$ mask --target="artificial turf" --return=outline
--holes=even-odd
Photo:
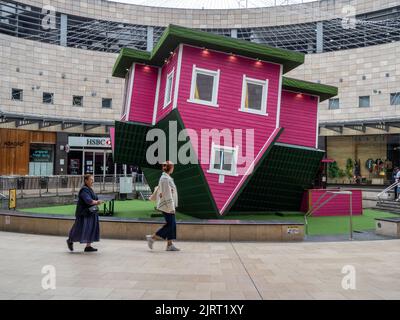
[[[310,235],[330,235],[345,234],[349,232],[349,216],[330,216],[328,217],[308,217],[308,223],[309,227],[308,230]],[[153,219],[150,215],[158,213],[154,208],[154,203],[149,201],[135,200],[128,200],[124,201],[115,201],[115,212],[114,216],[120,218],[134,218]],[[375,230],[375,218],[388,217],[399,217],[396,214],[369,209],[364,209],[363,215],[353,217],[353,229],[357,231]],[[302,213],[294,213],[282,216],[275,213],[269,213],[261,214],[257,214],[233,214],[222,217],[222,219],[247,220],[275,220],[299,222],[304,222]],[[62,215],[74,215],[75,211],[76,205],[65,205],[61,206],[55,206],[35,208],[21,209],[19,211],[35,213]],[[177,212],[176,216],[177,220],[198,220],[191,216]]]

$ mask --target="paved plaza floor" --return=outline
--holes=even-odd
[[[82,253],[83,245],[75,244],[75,253],[68,252],[64,237],[58,237],[0,232],[0,299],[223,299],[400,299],[400,240],[282,243],[260,243],[176,242],[182,252],[166,252],[163,242],[156,243],[154,251],[150,251],[144,241],[113,240],[105,239],[96,244],[99,253]],[[43,289],[42,280],[50,269],[55,271],[55,289]],[[343,284],[355,283],[355,289],[343,289]]]

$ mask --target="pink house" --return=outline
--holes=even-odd
[[[317,171],[323,152],[317,149],[318,123],[318,102],[337,95],[337,88],[284,77],[283,74],[304,63],[304,54],[170,25],[152,52],[146,52],[130,49],[122,49],[113,69],[113,76],[125,78],[125,96],[121,120],[115,124],[114,158],[116,162],[137,164],[141,166],[151,188],[157,184],[160,172],[158,163],[169,159],[176,163],[174,177],[180,196],[179,210],[193,214],[264,211],[269,210],[296,210],[300,208],[303,190],[309,187]],[[158,136],[161,131],[165,134],[165,140]],[[166,150],[161,150],[163,140]]]

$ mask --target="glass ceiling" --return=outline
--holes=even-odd
[[[248,8],[267,7],[276,6],[287,5],[311,2],[320,0],[107,0],[109,1],[126,3],[139,5],[159,7],[178,8],[205,9],[231,9]]]

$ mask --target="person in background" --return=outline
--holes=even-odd
[[[68,250],[73,251],[73,242],[87,243],[84,252],[94,252],[98,251],[90,245],[100,240],[100,233],[98,212],[93,212],[89,211],[89,208],[102,203],[92,189],[94,181],[93,175],[87,173],[84,177],[84,184],[80,190],[78,196],[78,201],[75,213],[76,218],[75,222],[70,231],[67,241]]]
[[[162,172],[157,189],[155,190],[156,206],[157,210],[161,211],[167,223],[153,235],[146,235],[146,239],[148,243],[149,248],[153,250],[153,245],[156,240],[160,238],[167,241],[166,251],[181,251],[171,242],[176,239],[176,226],[175,209],[178,205],[178,195],[176,187],[171,175],[174,170],[174,165],[171,161],[167,161],[162,164]]]
[[[397,167],[395,167],[393,175],[396,183],[400,181],[400,169]],[[394,188],[395,193],[395,201],[400,201],[399,192],[400,194],[400,185],[399,185]]]

